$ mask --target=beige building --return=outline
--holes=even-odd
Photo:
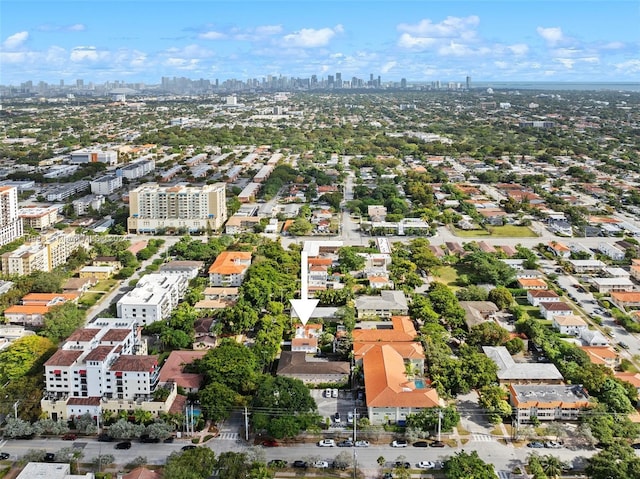
[[[48,207],[30,207],[20,208],[19,215],[23,223],[23,228],[28,229],[29,228],[42,231],[53,227],[58,221],[58,206],[50,206]]]
[[[177,185],[169,187],[160,186],[155,183],[147,183],[131,191],[129,196],[130,214],[128,221],[128,232],[141,234],[148,233],[153,234],[159,231],[166,230],[193,232],[203,232],[209,230],[219,230],[227,219],[226,208],[226,192],[224,183],[219,183],[197,187],[191,187],[184,185]]]
[[[26,244],[11,252],[4,253],[0,258],[3,273],[8,274],[27,275],[34,271],[50,271],[66,262],[71,254],[78,248],[84,246],[88,246],[87,239],[82,235],[77,235],[74,233],[67,233],[60,231],[54,231],[48,234],[40,236],[36,241]]]
[[[23,225],[18,213],[18,191],[16,187],[8,186],[0,186],[0,246],[7,244],[19,238],[23,235]]]

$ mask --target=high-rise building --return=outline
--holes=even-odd
[[[77,79],[76,81],[76,85],[77,89],[83,89],[84,87],[84,80],[82,79]]]
[[[10,186],[0,186],[0,246],[7,244],[19,238],[23,235],[23,224],[18,212],[18,191],[16,187]]]
[[[403,89],[406,89],[407,87],[407,82],[406,78],[402,78],[400,83],[400,87]]]
[[[342,88],[342,82],[341,73],[339,72],[337,72],[335,78],[335,87],[338,88]]]
[[[227,219],[226,208],[226,192],[224,183],[219,183],[197,187],[190,187],[183,185],[177,185],[169,187],[162,187],[155,183],[147,183],[131,191],[129,199],[130,209],[130,216],[128,220],[128,230],[132,233],[155,233],[161,230],[167,230],[191,232],[204,232],[208,230],[219,230]]]
[[[466,78],[466,89],[469,90],[471,89],[471,78],[472,77],[468,76]]]

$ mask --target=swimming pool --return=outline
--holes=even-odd
[[[416,379],[414,380],[415,388],[418,389],[422,389],[426,388],[426,385],[424,380],[420,379]]]

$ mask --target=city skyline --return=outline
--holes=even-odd
[[[162,76],[213,79],[237,78],[242,80],[267,76],[324,77],[341,72],[343,81],[373,73],[387,81],[426,82],[436,80],[464,82],[466,75],[478,81],[637,82],[640,72],[640,41],[637,29],[640,12],[636,1],[535,1],[462,2],[302,1],[182,2],[114,1],[46,3],[26,0],[3,2],[1,15],[0,84],[15,85],[28,80],[72,83],[81,78],[98,83],[108,81],[157,83]]]

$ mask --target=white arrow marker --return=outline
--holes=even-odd
[[[303,251],[301,254],[301,299],[291,299],[290,301],[293,309],[303,325],[306,325],[319,301],[318,299],[308,299],[308,273],[309,269],[308,262],[308,253]]]

